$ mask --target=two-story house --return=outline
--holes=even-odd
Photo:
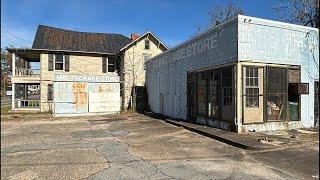
[[[168,49],[154,34],[149,31],[140,36],[136,34],[132,34],[130,38],[120,34],[103,33],[80,32],[40,25],[36,33],[32,47],[29,49],[21,49],[11,48],[7,49],[12,55],[13,62],[12,65],[12,111],[30,111],[51,112],[57,114],[82,114],[119,112],[121,108],[125,109],[129,106],[131,89],[136,85],[144,85],[145,78],[144,61]]]

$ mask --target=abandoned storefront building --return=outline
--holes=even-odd
[[[239,15],[206,31],[157,56],[150,59],[146,62],[148,99],[152,111],[190,122],[231,130],[239,133],[243,132],[262,131],[308,127],[314,126],[319,117],[317,112],[318,108],[317,102],[318,94],[315,90],[319,85],[319,42],[318,29],[246,16]]]
[[[40,25],[38,29],[31,49],[23,49],[9,48],[8,50],[12,55],[13,62],[12,67],[12,111],[30,111],[51,112],[57,115],[95,114],[98,113],[114,113],[118,112],[123,108],[127,108],[130,102],[131,89],[134,85],[143,87],[145,79],[144,61],[168,49],[154,34],[149,31],[140,36],[136,34],[131,34],[131,39],[121,34],[80,32]]]

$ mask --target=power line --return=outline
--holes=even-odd
[[[18,39],[11,35],[1,29],[1,37],[6,39],[7,40],[15,43],[16,44],[17,44],[22,47],[22,46],[26,46],[26,47],[30,45],[28,44],[27,43],[23,41]]]
[[[20,39],[25,42],[27,43],[31,43],[32,44],[32,42],[29,42],[31,41],[25,39],[20,36],[14,34],[7,30],[5,27],[1,26],[1,30],[2,29],[5,31],[9,34],[10,34],[18,39]]]

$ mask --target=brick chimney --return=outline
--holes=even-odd
[[[136,33],[131,33],[131,40],[133,41],[139,38],[140,36]]]

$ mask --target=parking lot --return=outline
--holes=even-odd
[[[134,113],[130,114],[102,116],[53,118],[48,116],[33,116],[2,118],[1,125],[1,179],[302,179],[308,179],[319,178],[319,145],[261,152],[243,150],[166,123],[161,120]]]

